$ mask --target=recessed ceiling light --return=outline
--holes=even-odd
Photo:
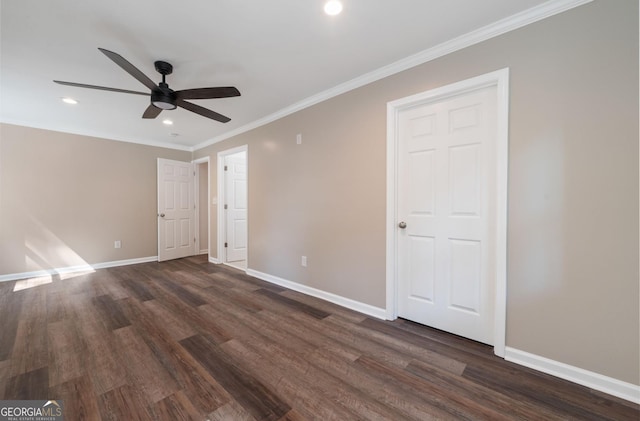
[[[173,125],[173,121],[168,119],[164,119],[166,120],[163,120],[163,124],[168,125]]]
[[[336,0],[331,0],[327,2],[326,1],[324,8],[325,13],[332,16],[337,15],[342,11],[343,7],[342,3],[340,1]]]
[[[63,97],[65,98],[62,98],[62,101],[68,104],[74,104],[74,105],[78,103],[75,99],[67,97]]]

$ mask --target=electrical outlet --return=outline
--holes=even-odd
[[[296,138],[296,142],[298,145],[302,144],[302,136],[301,134],[297,134]]]
[[[116,249],[120,249],[121,247],[121,242],[120,240],[116,240],[115,242],[114,240],[114,248]]]
[[[306,267],[307,267],[307,256],[302,256],[301,259],[301,266]]]

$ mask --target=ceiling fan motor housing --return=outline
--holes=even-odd
[[[161,82],[158,89],[154,89],[151,94],[151,103],[155,106],[161,109],[167,110],[171,110],[177,108],[176,99],[176,95],[174,91],[170,89],[166,83]]]

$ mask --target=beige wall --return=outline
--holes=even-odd
[[[640,385],[639,354],[638,187],[638,2],[600,0],[384,79],[196,152],[195,157],[210,155],[213,175],[218,151],[245,144],[249,145],[249,268],[376,306],[385,307],[386,102],[505,67],[510,67],[510,112],[507,346]],[[300,267],[300,255],[308,255],[308,268]],[[303,145],[295,145],[296,133],[303,135]],[[213,197],[216,186],[214,178],[211,183]]]
[[[190,161],[192,153],[10,125],[2,124],[0,128],[0,275],[153,256],[157,256],[157,220],[156,157]],[[122,240],[122,249],[114,249],[114,240]]]

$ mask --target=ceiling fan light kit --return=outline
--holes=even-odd
[[[166,82],[166,76],[173,73],[173,67],[170,63],[163,61],[155,61],[155,68],[162,76],[162,81],[157,85],[142,72],[117,53],[99,47],[99,50],[128,73],[152,91],[149,93],[106,87],[54,80],[55,83],[71,86],[115,92],[150,96],[151,102],[149,106],[144,112],[142,117],[146,119],[155,119],[162,110],[171,110],[180,107],[205,117],[224,123],[229,122],[230,118],[185,100],[223,98],[240,96],[240,92],[234,87],[219,87],[188,89],[177,91],[172,90]]]

